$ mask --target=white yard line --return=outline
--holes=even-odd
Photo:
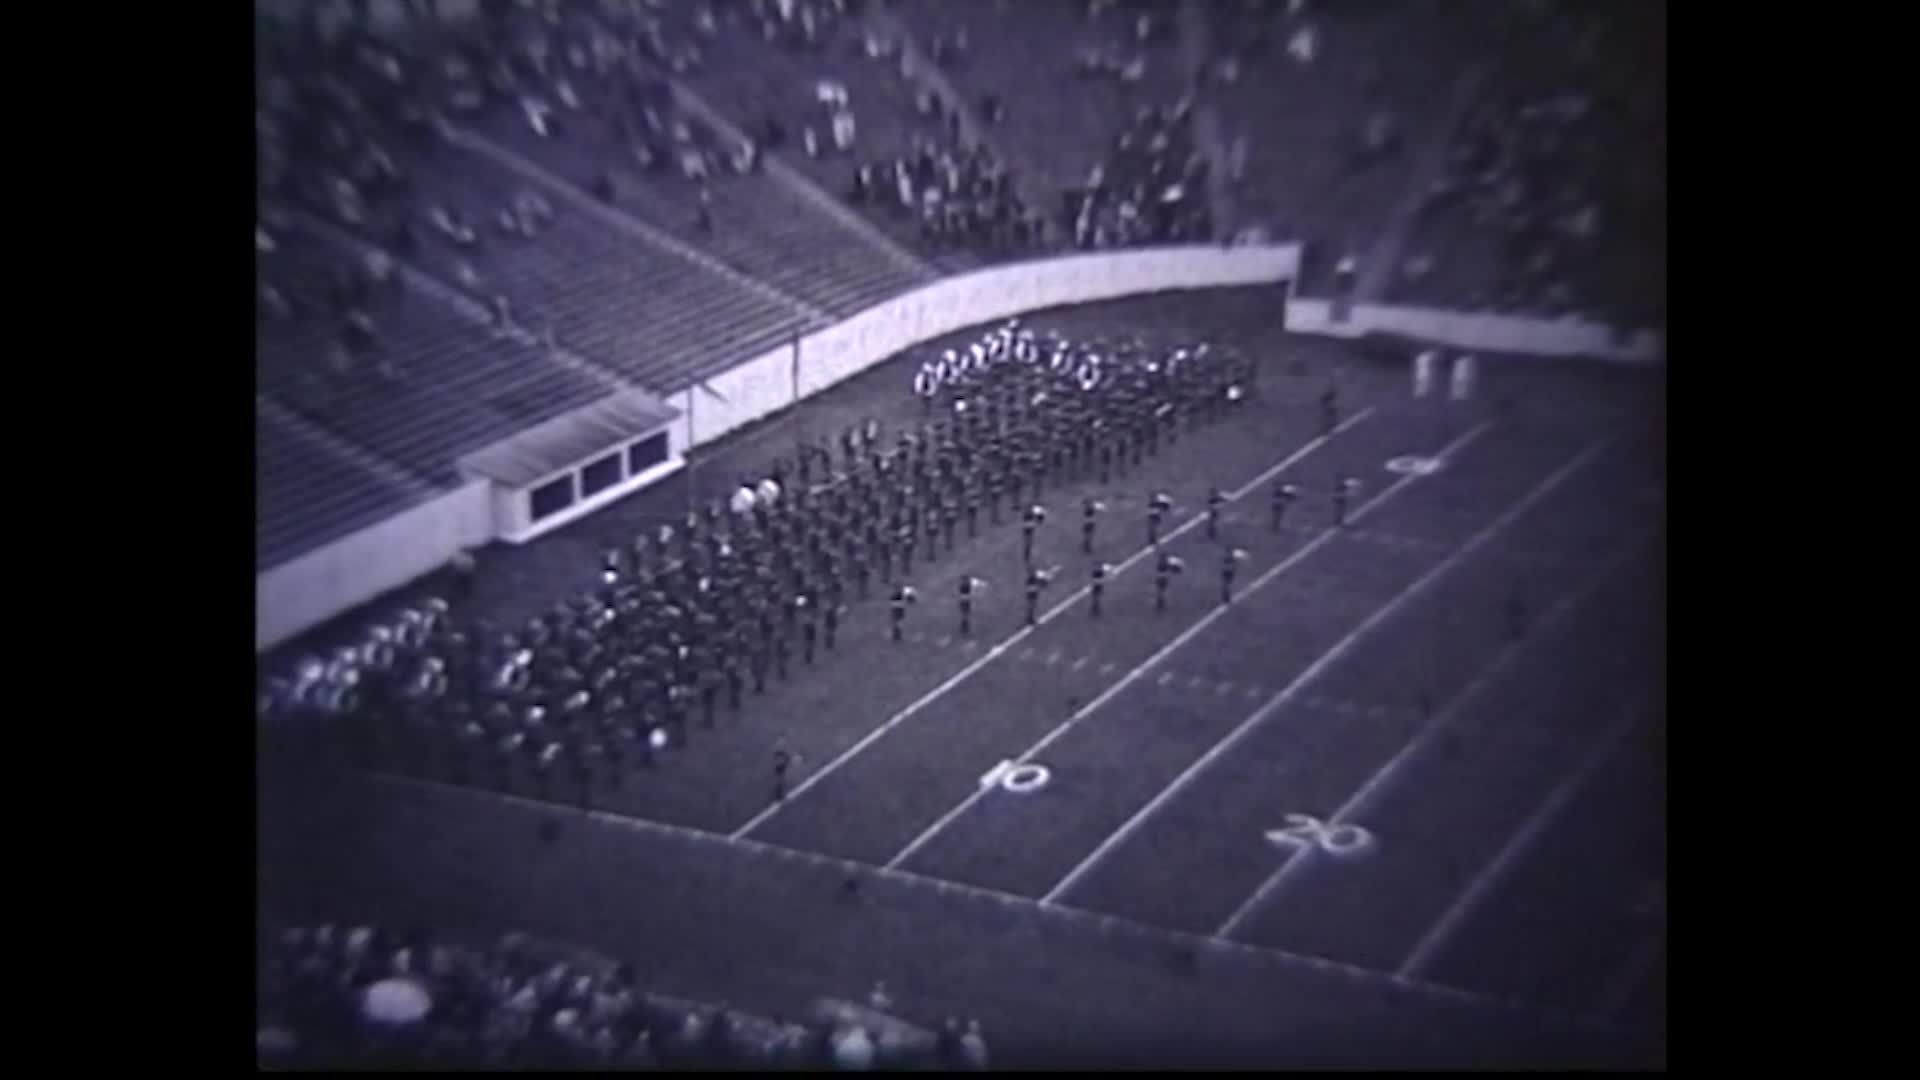
[[[1044,899],[1057,900],[1103,861],[1109,853],[1132,836],[1158,810],[1190,785],[1205,769],[1244,739],[1258,724],[1286,704],[1359,643],[1369,632],[1392,616],[1565,481],[1597,456],[1607,443],[1605,439],[1577,455],[1455,551],[1363,621],[1286,686],[1192,764],[1059,881]],[[1484,425],[1468,434],[1467,439],[1484,429]],[[1327,823],[1329,827],[1338,822],[1338,815]]]
[[[1328,829],[1365,810],[1369,801],[1415,758],[1433,744],[1464,708],[1509,667],[1528,642],[1538,639],[1547,629],[1613,577],[1612,573],[1629,564],[1645,545],[1644,537],[1635,541],[1586,586],[1564,597],[1544,615],[1527,639],[1511,642],[1397,754],[1384,765],[1340,808],[1325,823]],[[1288,858],[1222,925],[1216,933],[1226,937],[1238,930],[1244,920],[1312,857],[1298,852]]]
[[[943,682],[889,718],[851,746],[797,783],[784,801],[763,809],[729,835],[742,839],[777,814],[781,808],[791,804],[901,724],[941,698],[1090,592],[1090,585],[1084,585],[1042,615],[1034,626],[1024,627],[1002,640]],[[1331,431],[1312,440],[1226,497],[1235,501],[1372,415],[1374,410],[1370,407],[1355,413]],[[1162,542],[1168,542],[1205,521],[1205,513],[1197,514],[1167,535]],[[1153,552],[1152,546],[1143,547],[1114,569],[1113,578]]]
[[[1467,918],[1556,819],[1575,795],[1581,791],[1643,715],[1644,704],[1637,700],[1598,741],[1578,767],[1564,778],[1502,849],[1417,942],[1398,969],[1398,973],[1412,978],[1422,974]]]
[[[1223,606],[1213,608],[1144,661],[1128,670],[1121,678],[1014,759],[1016,764],[1028,763],[1031,759],[1227,613],[1231,609]],[[885,865],[895,867],[924,846],[992,789],[976,789],[912,840]],[[1252,581],[1242,596],[1249,596],[1329,542],[1341,531],[1329,528]],[[1399,479],[1350,513],[1348,521],[1357,521],[1421,478],[1418,474],[1410,474]],[[1484,423],[1462,436],[1439,454],[1442,458],[1459,452],[1492,426]],[[1162,673],[1160,684],[1164,685],[1172,673]],[[1050,902],[1059,892],[1058,887],[1047,898]]]

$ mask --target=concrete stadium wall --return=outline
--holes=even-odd
[[[910,347],[970,326],[1037,310],[1171,290],[1290,282],[1297,272],[1301,249],[1296,245],[1251,247],[1205,246],[1075,255],[988,268],[947,278],[874,306],[799,340],[797,352],[791,343],[770,351],[686,391],[673,402],[684,409],[689,447],[701,446],[860,373]]]
[[[461,547],[476,547],[493,539],[494,517],[490,483],[476,481],[261,573],[256,577],[256,651],[267,650],[353,607],[442,567]]]
[[[1445,346],[1510,354],[1588,358],[1626,364],[1651,365],[1664,362],[1664,343],[1652,331],[1640,331],[1622,339],[1610,326],[1577,319],[1526,318],[1428,308],[1359,303],[1353,305],[1346,321],[1333,321],[1330,300],[1295,297],[1287,303],[1286,328],[1294,332],[1355,339],[1373,333],[1397,335]]]
[[[675,466],[686,451],[717,439],[866,370],[916,344],[971,326],[1031,311],[1163,291],[1289,282],[1299,270],[1298,245],[1263,247],[1195,247],[1084,254],[993,267],[941,280],[876,305],[799,340],[798,387],[792,343],[735,367],[673,397],[686,414],[674,424]],[[269,649],[341,613],[442,567],[461,547],[477,547],[500,537],[501,520],[493,484],[477,482],[260,574],[256,583],[256,651]]]

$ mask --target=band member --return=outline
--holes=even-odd
[[[1221,604],[1226,605],[1231,603],[1233,582],[1236,574],[1238,564],[1246,558],[1246,552],[1238,549],[1228,549],[1224,554],[1221,569]]]
[[[909,586],[902,584],[896,588],[890,603],[891,617],[891,639],[896,643],[903,640],[903,627],[907,606],[917,600],[917,593]]]
[[[1335,527],[1344,527],[1347,520],[1349,502],[1358,485],[1358,480],[1344,476],[1337,481],[1332,495]]]
[[[1045,520],[1046,514],[1045,507],[1034,503],[1025,513],[1022,520],[1023,536],[1023,562],[1031,566],[1035,532],[1038,526]]]
[[[840,620],[845,611],[845,607],[837,602],[830,601],[823,612],[824,630],[824,645],[830,651],[835,648],[835,642]]]
[[[1149,545],[1157,547],[1160,539],[1160,532],[1165,516],[1172,509],[1172,500],[1164,493],[1156,493],[1149,502],[1148,526]]]
[[[960,633],[964,636],[970,635],[972,629],[971,622],[974,596],[976,591],[984,591],[984,581],[969,575],[961,578],[958,585],[960,624]]]
[[[1102,601],[1106,582],[1112,571],[1112,567],[1103,562],[1097,562],[1092,566],[1090,595],[1091,601],[1091,617],[1096,618],[1100,617],[1102,610]]]
[[[1033,626],[1037,624],[1037,606],[1041,590],[1052,582],[1052,574],[1048,571],[1036,569],[1029,572],[1026,582],[1026,625]]]
[[[1218,540],[1218,525],[1222,509],[1226,501],[1224,493],[1217,487],[1210,488],[1207,499],[1207,540]]]
[[[1163,612],[1166,608],[1166,598],[1168,586],[1172,576],[1181,572],[1184,567],[1184,562],[1176,556],[1163,552],[1156,563],[1155,587],[1156,591],[1155,612]]]
[[[774,779],[773,802],[785,801],[786,793],[786,779],[788,771],[794,760],[794,756],[787,747],[784,738],[776,742],[773,754],[773,767]]]
[[[1104,504],[1089,496],[1083,503],[1082,546],[1084,554],[1092,555],[1097,515],[1105,509]]]
[[[1285,482],[1276,482],[1271,491],[1271,528],[1276,533],[1281,530],[1284,517],[1289,507],[1298,497],[1298,490],[1295,485]]]
[[[1320,401],[1323,434],[1329,434],[1338,426],[1339,416],[1338,385],[1330,380],[1321,394]]]
[[[723,667],[727,684],[729,709],[737,715],[743,709],[742,700],[743,680],[741,668],[741,660],[736,656],[731,656]]]

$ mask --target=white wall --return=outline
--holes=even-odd
[[[259,574],[256,579],[256,650],[266,650],[354,606],[442,567],[457,549],[482,545],[493,537],[493,509],[490,483],[476,481]]]
[[[1656,364],[1664,361],[1664,343],[1651,331],[1639,331],[1624,341],[1615,338],[1609,326],[1577,319],[1528,318],[1405,306],[1355,304],[1346,322],[1332,322],[1328,300],[1294,298],[1287,303],[1286,326],[1292,332],[1351,338],[1371,333],[1389,333],[1451,347],[1525,355],[1578,357],[1632,364]]]
[[[992,267],[939,280],[866,309],[834,325],[805,336],[800,343],[800,397],[811,396],[914,345],[971,326],[1037,310],[1168,290],[1289,282],[1298,271],[1299,245],[1264,247],[1207,246],[1082,254]],[[673,400],[690,412],[690,446],[704,445],[794,402],[793,347],[789,342],[707,381],[723,401],[694,387]]]

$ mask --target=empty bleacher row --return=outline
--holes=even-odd
[[[417,497],[302,434],[270,413],[255,412],[256,570],[265,569],[407,509],[417,501]]]

